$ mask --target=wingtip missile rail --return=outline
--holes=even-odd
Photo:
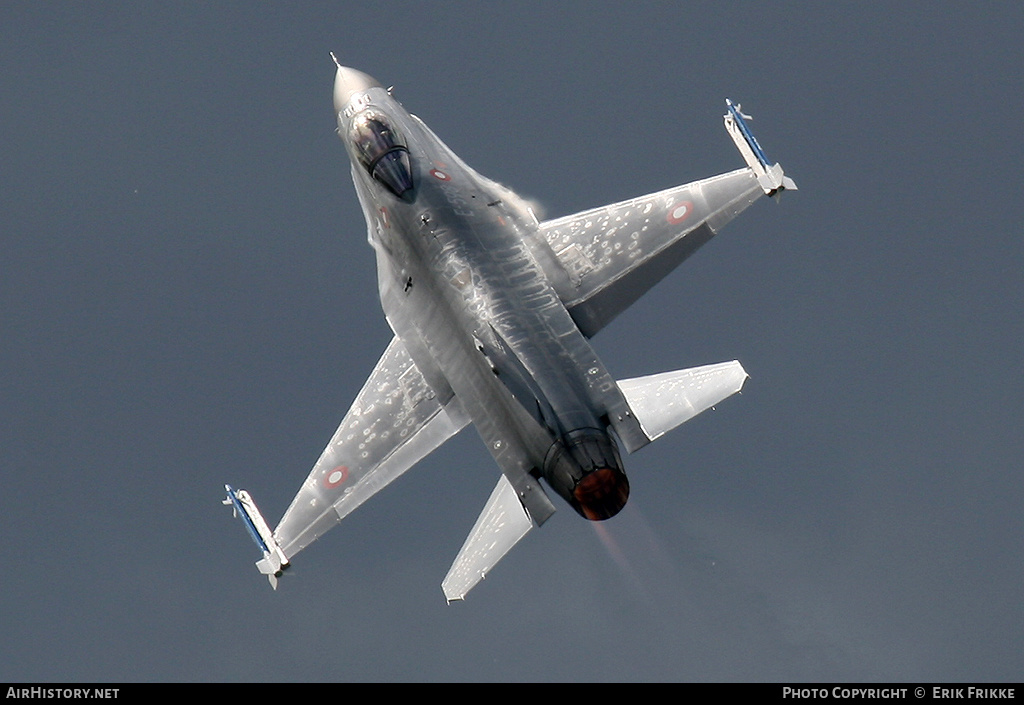
[[[233,514],[241,517],[253,540],[263,553],[263,558],[255,563],[259,571],[267,576],[272,587],[276,590],[277,579],[290,564],[288,560],[256,505],[246,490],[235,490],[229,485],[225,484],[227,496],[222,503],[233,507]]]
[[[795,182],[784,173],[780,163],[771,164],[761,147],[745,122],[753,118],[741,112],[741,106],[726,98],[727,112],[723,117],[726,128],[747,164],[754,173],[765,194],[771,197],[783,190],[798,190]]]

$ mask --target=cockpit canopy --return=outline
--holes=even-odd
[[[404,139],[387,117],[378,111],[371,109],[355,115],[351,124],[351,137],[359,160],[374,179],[381,183],[399,198],[413,188],[409,152]]]

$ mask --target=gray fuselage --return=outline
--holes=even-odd
[[[358,71],[348,78],[340,72],[335,92],[339,134],[352,160],[352,177],[367,221],[369,240],[377,255],[380,298],[388,322],[447,412],[469,416],[506,476],[525,475],[542,478],[583,516],[603,520],[617,513],[627,501],[629,488],[611,429],[630,432],[633,422],[622,394],[559,298],[549,275],[564,276],[546,242],[536,236],[538,222],[524,202],[512,192],[474,172],[376,82]]]

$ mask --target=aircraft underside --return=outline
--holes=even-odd
[[[475,173],[370,76],[339,65],[334,86],[338,131],[352,161],[352,174],[377,260],[381,304],[395,336],[274,532],[270,531],[248,493],[228,488],[228,502],[240,513],[264,557],[257,565],[273,584],[297,554],[362,503],[470,423],[474,426],[501,470],[498,483],[442,585],[448,601],[461,599],[529,529],[544,523],[556,509],[544,489],[545,484],[587,520],[604,520],[615,516],[628,501],[629,487],[618,446],[631,453],[739,390],[747,376],[740,363],[733,361],[616,382],[598,357],[588,339],[760,197],[796,187],[777,164],[769,164],[736,105],[727,100],[726,125],[748,167],[675,188],[541,223],[517,194]]]

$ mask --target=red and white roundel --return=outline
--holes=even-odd
[[[323,481],[325,487],[332,489],[337,487],[344,483],[347,479],[349,474],[348,466],[338,466],[324,476]]]
[[[680,223],[687,219],[693,210],[693,204],[688,201],[681,201],[670,207],[667,214],[667,219],[669,223],[675,224]]]
[[[437,168],[431,169],[430,174],[439,180],[444,181],[450,181],[451,177],[446,173]]]

